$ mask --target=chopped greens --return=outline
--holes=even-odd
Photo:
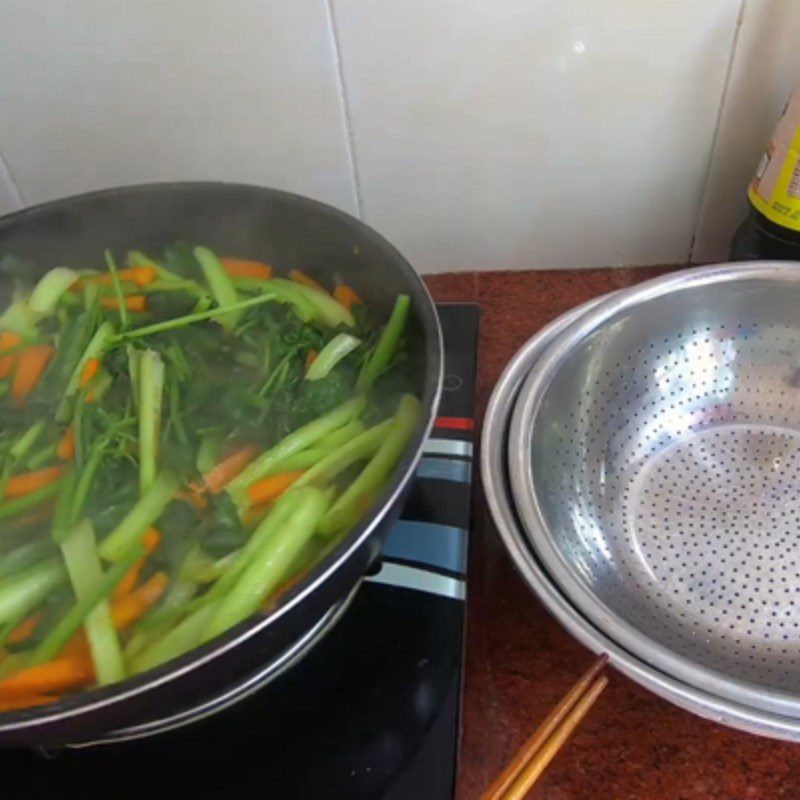
[[[411,373],[404,343],[411,301],[402,294],[381,328],[354,290],[340,284],[332,293],[296,269],[276,278],[270,266],[180,242],[161,255],[99,253],[96,263],[54,267],[37,282],[29,281],[32,266],[9,254],[0,259],[0,272],[16,286],[12,301],[0,316],[0,647],[9,651],[0,666],[0,713],[13,694],[14,708],[40,704],[69,691],[117,682],[177,657],[257,613],[265,613],[366,514],[398,464],[420,421],[419,401],[407,392]]]

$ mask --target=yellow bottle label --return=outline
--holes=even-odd
[[[793,93],[777,125],[772,138],[748,190],[749,200],[757,210],[775,224],[800,232],[800,90]]]

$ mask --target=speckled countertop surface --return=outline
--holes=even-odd
[[[777,742],[730,730],[682,711],[611,671],[611,682],[593,710],[529,795],[534,800],[769,800],[800,797],[800,746]],[[549,615],[517,575],[497,535],[478,488],[475,504],[475,526],[470,553],[464,713],[457,800],[475,799],[558,700],[592,661],[592,654],[572,639]],[[479,414],[483,411],[494,383],[513,354],[536,330],[567,309],[594,296],[638,282],[664,269],[627,269],[476,273],[461,273],[428,277],[427,282],[437,300],[478,301],[482,310],[479,362]]]

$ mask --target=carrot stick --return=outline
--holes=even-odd
[[[245,511],[243,521],[246,526],[254,526],[267,514],[270,509],[270,504],[263,504],[256,506],[252,506]]]
[[[97,373],[101,364],[100,358],[92,357],[87,360],[80,378],[80,388],[84,388],[94,377]]]
[[[307,372],[316,359],[319,354],[318,351],[312,349],[308,351],[305,362],[305,368]]]
[[[63,473],[63,467],[59,466],[52,466],[13,476],[8,479],[3,496],[5,498],[15,498],[27,495],[52,483],[60,478]]]
[[[247,494],[250,501],[253,505],[259,505],[276,499],[298,479],[303,475],[304,470],[297,470],[268,477],[254,483],[247,490]]]
[[[81,656],[90,656],[89,644],[84,629],[80,628],[67,642],[58,654],[58,658]]]
[[[117,631],[123,631],[132,625],[156,604],[169,584],[169,577],[164,571],[155,574],[143,584],[122,598],[114,599],[110,605],[112,623]],[[80,628],[64,646],[58,655],[59,659],[69,657],[90,656],[88,641],[83,628]]]
[[[0,702],[46,693],[58,692],[87,685],[94,681],[94,670],[91,656],[88,652],[83,655],[79,654],[61,657],[47,663],[26,668],[0,681]]]
[[[232,258],[220,258],[224,270],[230,277],[239,278],[247,278],[268,280],[273,276],[273,271],[271,267],[262,263],[251,260]]]
[[[30,694],[22,697],[0,699],[0,712],[5,712],[23,709],[56,702],[59,696],[51,696],[40,694]]]
[[[358,304],[363,304],[362,300],[356,292],[349,286],[345,284],[338,284],[333,292],[334,298],[344,307],[348,310],[351,310],[353,305]]]
[[[128,281],[132,282],[138,286],[144,286],[148,285],[154,281],[157,275],[157,270],[153,265],[124,269],[118,272],[118,276],[121,281]],[[111,277],[109,274],[107,282],[111,282]]]
[[[5,379],[11,374],[18,359],[18,353],[14,353],[0,357],[0,379]],[[11,331],[3,331],[0,335],[0,352],[16,347],[21,344],[21,339],[19,335]]]
[[[13,381],[11,393],[12,397],[18,404],[24,401],[38,383],[48,363],[54,352],[54,348],[46,344],[36,344],[28,347],[21,352]]]
[[[144,286],[148,285],[154,281],[157,275],[156,267],[149,265],[147,266],[127,268],[117,271],[117,276],[121,282],[126,282],[133,283],[138,286]],[[76,282],[71,288],[76,289],[81,289],[86,283],[92,283],[109,285],[114,282],[110,273],[103,273],[101,274],[88,276]]]
[[[200,483],[193,482],[186,487],[178,490],[175,495],[175,499],[185,501],[198,511],[203,512],[208,508],[208,502],[204,493],[205,489]]]
[[[249,463],[256,456],[257,448],[253,445],[248,445],[219,462],[214,468],[204,475],[204,482],[209,491],[214,494],[220,493],[230,481],[234,479]]]
[[[135,312],[143,312],[146,310],[147,302],[145,295],[128,295],[124,297],[124,304],[126,309]],[[119,299],[115,296],[105,296],[100,298],[101,304],[104,308],[115,309],[119,309]]]
[[[299,270],[291,269],[288,275],[291,280],[297,283],[327,294],[329,294],[325,288],[315,280]]]
[[[161,540],[161,535],[156,528],[150,527],[145,532],[143,536],[143,541],[145,553],[142,557],[138,559],[123,577],[115,588],[112,594],[112,599],[117,600],[124,598],[132,592],[138,580],[140,574],[146,563],[148,557],[158,546]]]
[[[35,612],[21,622],[9,635],[6,641],[10,644],[17,644],[29,638],[33,633],[42,616],[42,612]]]
[[[138,620],[159,601],[169,583],[169,576],[164,572],[158,572],[142,585],[132,591],[124,597],[115,599],[111,605],[111,614],[114,627],[119,631],[125,630]]]
[[[73,424],[70,424],[64,433],[57,447],[57,454],[60,459],[65,460],[70,460],[74,457],[75,449],[75,432]]]

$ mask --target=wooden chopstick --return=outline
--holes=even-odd
[[[522,746],[514,757],[482,795],[481,800],[521,800],[592,706],[608,682],[608,678],[598,676],[607,662],[607,655],[602,655],[574,685]]]

